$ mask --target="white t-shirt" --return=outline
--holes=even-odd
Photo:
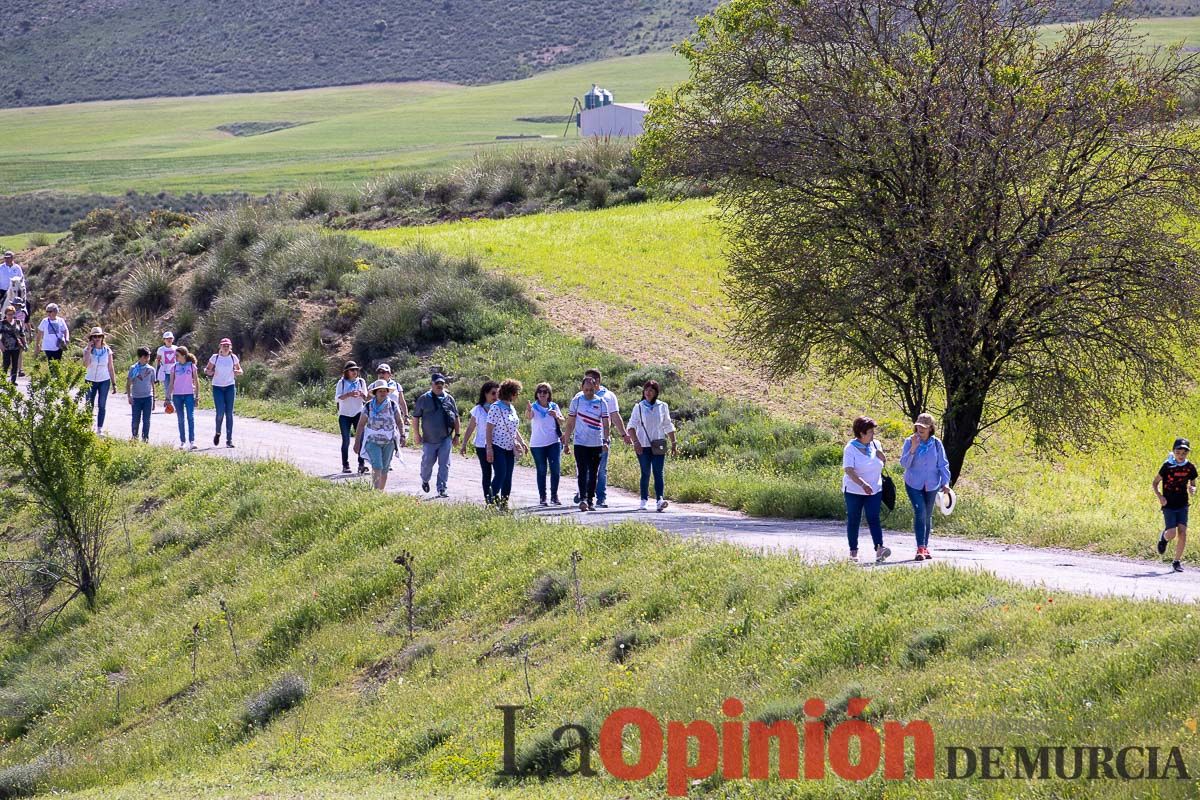
[[[14,262],[13,266],[9,266],[0,261],[0,291],[7,292],[10,288],[12,279],[18,277],[24,280],[23,270],[22,266]]]
[[[335,390],[335,398],[340,416],[356,416],[360,414],[364,405],[364,401],[361,396],[355,396],[339,400],[340,396],[357,389],[366,394],[366,381],[361,377],[353,381],[348,381],[343,377],[338,380]]]
[[[160,382],[165,383],[170,372],[176,361],[177,345],[162,345],[157,350],[158,378]]]
[[[615,426],[616,417],[619,413],[619,402],[616,393],[609,390],[602,385],[596,390],[596,396],[600,398],[605,402],[609,416]]]
[[[86,370],[85,379],[90,382],[102,382],[112,379],[108,366],[111,349],[107,347],[97,348],[89,346],[88,351],[92,358]]]
[[[547,411],[543,414],[539,410],[539,404],[535,402],[532,414],[530,439],[529,444],[530,448],[547,446],[560,442],[555,426],[556,418],[552,412],[558,410],[557,403],[551,403],[551,411]]]
[[[65,344],[69,343],[69,332],[66,322],[59,318],[52,323],[47,316],[41,320],[37,329],[43,333],[42,346],[42,351],[56,351],[61,349]]]
[[[489,414],[490,406],[486,406],[476,405],[471,411],[471,416],[476,424],[476,429],[474,435],[474,446],[478,448],[486,448],[486,426]]]
[[[226,357],[218,353],[210,356],[209,365],[215,367],[211,382],[213,387],[226,387],[235,384],[235,369],[240,363],[240,359],[233,353]]]
[[[876,455],[880,447],[873,441],[869,446],[870,454],[865,453],[856,446],[856,440],[852,440],[844,447],[842,467],[852,467],[860,479],[870,485],[874,494],[882,492],[882,474],[884,465]],[[843,492],[865,496],[865,491],[859,483],[851,480],[843,471]]]

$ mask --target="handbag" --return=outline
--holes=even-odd
[[[641,410],[639,408],[639,421],[646,436],[650,443],[650,450],[652,455],[657,456],[664,456],[667,452],[667,441],[665,438],[655,439],[651,439],[645,426]]]
[[[895,509],[897,494],[895,484],[891,476],[884,474],[882,477],[882,496],[881,501],[890,511]]]

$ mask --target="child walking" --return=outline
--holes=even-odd
[[[1196,492],[1197,469],[1188,459],[1190,451],[1190,442],[1185,438],[1177,438],[1174,443],[1171,453],[1153,480],[1152,486],[1161,506],[1164,519],[1164,529],[1157,544],[1157,553],[1164,554],[1170,541],[1175,539],[1175,551],[1172,567],[1175,572],[1182,572],[1181,559],[1185,550],[1190,496]]]

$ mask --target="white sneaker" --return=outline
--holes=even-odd
[[[185,442],[180,442],[179,447],[180,450],[187,450],[187,446]]]
[[[189,444],[188,450],[190,451],[194,451],[198,449],[196,444],[194,442]]]
[[[669,505],[668,501],[665,499],[659,499],[657,503],[657,511],[661,512],[667,509]]]
[[[647,511],[647,500],[641,500],[639,506],[638,511]]]

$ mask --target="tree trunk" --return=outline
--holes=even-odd
[[[942,421],[942,439],[949,464],[952,485],[956,483],[963,466],[966,454],[979,432],[983,413],[986,391],[962,388],[953,391],[948,388],[946,409]]]

